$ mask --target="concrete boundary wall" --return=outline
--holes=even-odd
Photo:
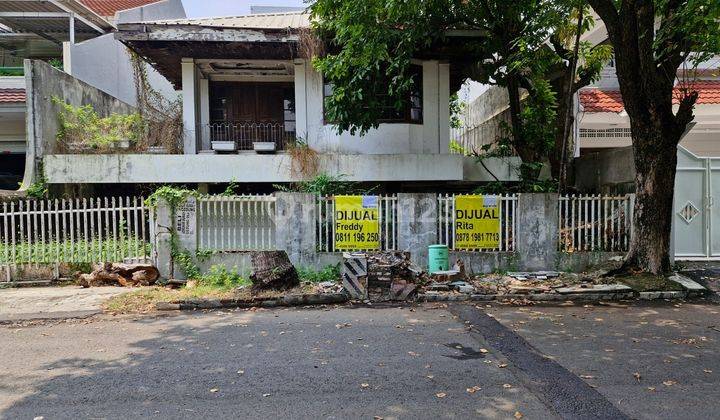
[[[527,271],[544,270],[581,271],[622,254],[614,252],[584,252],[558,253],[558,194],[520,194],[517,213],[520,220],[516,234],[516,252],[484,252],[450,251],[450,263],[461,260],[470,274],[481,274],[502,271]],[[309,193],[277,193],[275,221],[276,247],[287,251],[292,262],[298,267],[319,269],[340,263],[342,259],[342,253],[319,252],[317,247],[316,210],[316,197]],[[435,194],[398,194],[398,250],[409,252],[414,262],[427,269],[427,247],[437,242],[437,221],[438,203]],[[167,205],[161,202],[155,212],[154,257],[163,276],[167,277],[173,274],[180,279],[184,275],[171,260],[171,235],[168,227],[176,224]],[[204,273],[214,265],[221,265],[245,275],[251,272],[250,252],[217,252],[198,261],[199,267]],[[198,231],[188,231],[186,226],[197,226],[184,220],[185,231],[178,235],[180,245],[192,254],[196,249],[197,240],[192,239]],[[187,205],[183,210],[184,217],[188,218]]]
[[[21,189],[25,189],[36,180],[42,157],[53,152],[59,126],[58,115],[60,106],[52,103],[52,97],[57,97],[74,106],[91,105],[100,116],[107,116],[113,113],[128,114],[135,112],[135,108],[102,91],[63,72],[54,68],[45,62],[36,60],[25,60],[24,64],[26,83],[26,125],[27,147],[25,175]]]

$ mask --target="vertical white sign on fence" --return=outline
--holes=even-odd
[[[175,215],[175,226],[179,242],[183,249],[194,251],[197,247],[197,201],[195,197],[188,197],[185,202],[178,206]]]

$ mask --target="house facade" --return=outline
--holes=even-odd
[[[286,151],[293,145],[306,145],[317,154],[318,173],[341,176],[346,180],[368,182],[479,182],[493,179],[473,159],[449,153],[451,74],[452,62],[436,57],[420,57],[412,62],[416,89],[408,96],[405,107],[399,111],[389,105],[378,127],[363,135],[340,133],[324,114],[324,100],[333,90],[302,53],[303,36],[310,31],[309,15],[302,11],[199,19],[180,19],[119,23],[116,37],[145,59],[183,94],[183,125],[182,154],[154,153],[133,153],[114,155],[49,155],[44,157],[45,173],[50,183],[225,183],[230,182],[267,184],[298,181],[304,177],[293,170],[293,156]],[[506,162],[490,162],[501,179],[514,180],[514,173]]]

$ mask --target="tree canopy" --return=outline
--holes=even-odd
[[[600,70],[611,54],[609,46],[595,46],[584,43],[579,47],[581,58],[576,77],[569,74],[577,25],[573,19],[581,9],[587,13],[579,31],[586,32],[594,23],[579,0],[520,0],[511,2],[503,0],[371,0],[359,2],[340,0],[316,0],[312,7],[315,32],[327,43],[327,54],[314,59],[315,66],[334,87],[333,94],[326,99],[325,108],[328,118],[336,124],[338,130],[363,133],[377,126],[383,110],[389,102],[398,109],[402,107],[414,83],[409,67],[415,58],[442,58],[450,60],[456,78],[500,85],[509,89],[511,122],[507,137],[497,140],[509,142],[509,146],[498,150],[514,150],[522,159],[521,176],[532,178],[537,176],[540,163],[561,152],[557,147],[566,113],[565,98],[597,78]],[[523,91],[528,91],[527,99],[523,99]],[[568,87],[568,80],[573,80],[573,86]]]

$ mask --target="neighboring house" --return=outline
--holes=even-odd
[[[185,13],[180,0],[25,0],[0,2],[0,169],[0,189],[17,189],[17,182],[2,182],[14,178],[22,178],[26,152],[25,101],[25,83],[23,59],[38,59],[54,62],[68,73],[127,103],[135,104],[135,89],[131,64],[127,48],[114,38],[115,24],[125,21],[140,21],[144,18],[152,19],[185,17]],[[165,79],[148,66],[148,76],[152,86],[167,96],[175,96],[176,92]]]
[[[629,117],[625,111],[616,77],[607,77],[599,82],[600,87],[595,86],[584,88],[579,93],[580,105],[579,122],[579,150],[581,154],[629,146],[631,142]],[[707,156],[720,157],[720,78],[712,70],[718,71],[711,67],[700,70],[700,75],[697,79],[677,85],[675,102],[681,97],[684,88],[698,91],[699,95],[695,108],[695,118],[693,124],[681,142],[682,146],[699,156]],[[714,64],[720,67],[720,60]]]
[[[45,156],[45,171],[50,183],[157,183],[225,183],[230,181],[266,184],[297,181],[303,177],[292,170],[292,158],[284,151],[298,139],[318,153],[319,171],[357,181],[390,182],[484,181],[492,178],[470,158],[449,154],[449,105],[452,63],[439,58],[413,60],[417,88],[407,99],[407,107],[400,112],[389,106],[380,125],[363,136],[337,132],[336,127],[325,119],[323,105],[332,88],[300,53],[301,33],[309,29],[309,15],[303,11],[227,17],[147,21],[140,23],[119,23],[116,37],[146,59],[182,93],[184,134],[182,155],[125,154],[116,156],[82,155]],[[512,173],[504,163],[490,164],[498,177],[512,180]],[[272,152],[259,155],[256,151]]]

